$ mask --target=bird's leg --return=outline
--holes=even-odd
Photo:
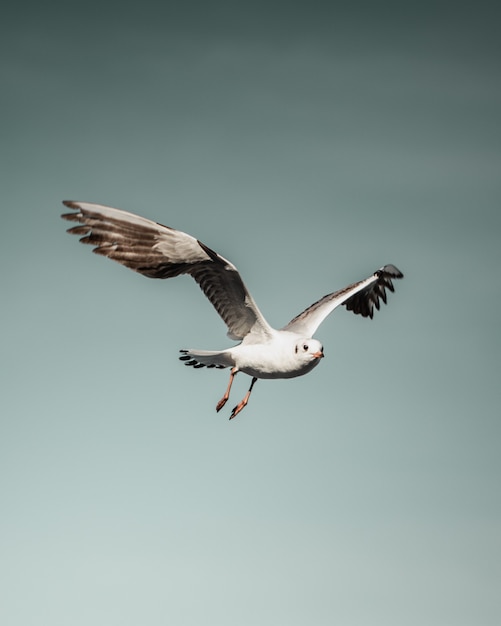
[[[233,419],[239,413],[240,413],[247,404],[252,391],[254,385],[258,378],[254,377],[253,376],[252,381],[250,387],[247,393],[241,402],[236,406],[235,406],[229,419]]]
[[[232,384],[235,376],[238,372],[239,370],[235,367],[236,368],[232,368],[230,375],[229,383],[224,395],[218,403],[217,402],[216,411],[218,412],[223,408],[227,401],[229,397]]]

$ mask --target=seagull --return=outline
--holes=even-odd
[[[325,296],[307,308],[280,330],[272,328],[265,319],[245,285],[237,269],[233,264],[193,236],[129,212],[93,203],[70,201],[62,203],[74,212],[62,214],[61,218],[78,224],[68,229],[68,233],[81,236],[80,242],[95,246],[93,252],[107,257],[147,277],[165,279],[187,274],[193,277],[228,327],[228,338],[241,342],[224,350],[182,349],[180,359],[193,368],[231,368],[229,382],[224,395],[215,407],[218,412],[224,407],[229,398],[233,380],[239,371],[253,378],[245,396],[233,409],[229,419],[236,417],[248,403],[253,387],[258,379],[286,379],[305,375],[318,365],[324,356],[323,346],[313,335],[326,317],[340,305],[345,305],[346,309],[364,317],[373,318],[374,308],[380,309],[380,300],[387,302],[386,290],[394,291],[392,279],[403,279],[403,273],[392,264],[383,266],[367,278]]]

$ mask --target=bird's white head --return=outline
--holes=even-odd
[[[316,339],[309,338],[307,339],[300,339],[295,342],[294,348],[296,357],[304,363],[318,363],[320,359],[324,357],[323,348],[322,344]]]

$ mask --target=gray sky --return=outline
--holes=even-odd
[[[177,624],[399,626],[497,626],[501,619],[500,390],[500,102],[498,17],[486,3],[458,4],[353,3],[342,9],[331,3],[194,3],[182,5],[148,2],[141,4],[27,4],[4,15],[0,28],[2,219],[0,244],[2,290],[0,440],[2,623],[17,626]],[[395,263],[407,276],[372,322],[338,310],[317,331],[327,357],[311,375],[291,381],[259,381],[247,409],[231,423],[227,416],[250,382],[237,376],[228,410],[214,413],[229,373],[185,368],[177,359],[179,348],[219,348],[229,345],[224,325],[190,278],[152,282],[93,254],[68,235],[60,218],[62,199],[95,201],[130,210],[193,234],[236,264],[270,324],[279,327],[322,295],[366,276],[384,263]]]

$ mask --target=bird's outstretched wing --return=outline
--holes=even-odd
[[[339,305],[345,305],[347,309],[363,316],[372,318],[374,313],[374,307],[379,310],[380,306],[380,298],[385,304],[387,300],[386,288],[393,292],[394,290],[392,279],[398,279],[403,278],[403,274],[393,265],[389,264],[379,269],[371,276],[364,280],[352,284],[340,290],[325,296],[313,304],[288,323],[283,329],[311,337],[325,318]]]
[[[107,257],[135,271],[152,278],[169,278],[184,274],[192,275],[228,327],[228,336],[238,341],[253,332],[257,338],[271,334],[271,329],[246,288],[235,266],[192,236],[125,211],[92,203],[64,201],[63,205],[77,212],[63,214],[61,218],[79,223],[66,232],[82,236],[80,242],[96,246],[93,252]]]

